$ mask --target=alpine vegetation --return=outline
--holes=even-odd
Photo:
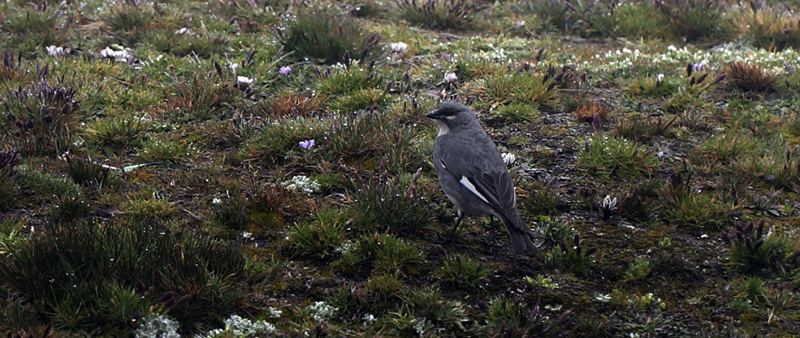
[[[799,335],[800,227],[800,22],[795,11],[799,1],[651,0],[335,0],[301,1],[258,0],[184,1],[13,1],[0,2],[0,331],[3,337],[526,337],[794,337]]]

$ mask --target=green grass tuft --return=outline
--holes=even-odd
[[[746,36],[755,47],[775,51],[779,51],[789,48],[797,49],[800,45],[800,23],[795,19],[791,13],[773,7],[760,10],[755,10],[751,13],[746,13],[742,15],[743,24],[746,29]]]
[[[475,30],[480,27],[480,18],[477,14],[487,7],[487,6],[473,0],[398,0],[396,2],[399,8],[399,16],[412,25],[418,26],[430,29],[445,30]]]
[[[16,254],[0,262],[0,275],[10,288],[27,299],[35,300],[34,305],[38,312],[64,328],[81,329],[101,322],[100,330],[104,330],[127,325],[135,315],[158,308],[167,310],[188,328],[226,313],[241,301],[241,294],[234,289],[236,277],[243,275],[244,260],[237,245],[205,238],[189,232],[171,234],[155,227],[138,224],[133,228],[92,224],[81,224],[67,227],[49,226],[18,248]]]
[[[417,248],[407,242],[392,235],[366,235],[355,240],[342,243],[337,249],[341,254],[341,258],[332,265],[347,273],[370,272],[374,275],[387,274],[402,276],[408,276],[416,274],[420,269],[423,257]]]
[[[28,88],[19,88],[11,91],[2,98],[2,105],[6,108],[5,119],[0,119],[0,128],[6,138],[10,140],[17,150],[27,155],[61,154],[71,145],[74,138],[72,131],[76,129],[81,102],[77,97],[77,93],[74,88],[51,84],[44,80]]]
[[[586,249],[581,246],[581,241],[579,235],[575,235],[575,237],[569,241],[560,243],[549,251],[543,254],[543,263],[545,266],[557,269],[561,269],[579,276],[585,276],[588,272],[590,267],[594,262],[594,254],[597,249]]]
[[[30,56],[36,53],[44,52],[45,47],[53,45],[58,46],[64,46],[69,39],[71,32],[64,16],[53,6],[49,9],[47,5],[40,6],[19,10],[6,12],[3,18],[4,23],[1,30],[8,35],[9,43],[7,46],[13,46],[17,50],[25,53]]]
[[[335,249],[339,247],[344,242],[346,235],[346,228],[351,219],[350,213],[346,211],[331,209],[326,209],[319,212],[311,222],[294,225],[289,240],[291,246],[291,250],[294,255],[305,257],[321,259],[326,259],[335,254]]]
[[[16,182],[14,179],[16,172],[14,168],[19,164],[20,159],[17,151],[11,150],[0,151],[0,211],[10,208],[16,201],[18,187]]]
[[[441,268],[437,273],[442,284],[452,287],[459,288],[474,289],[480,286],[482,279],[488,276],[489,271],[478,261],[462,255],[454,255],[446,258]]]
[[[67,153],[64,155],[65,169],[72,180],[76,183],[83,186],[93,187],[100,189],[111,184],[114,178],[109,168],[105,167],[94,161],[89,157],[82,158],[74,157]]]
[[[729,250],[728,257],[728,268],[742,273],[761,274],[783,274],[797,267],[797,259],[800,255],[800,243],[783,235],[773,233],[774,229],[766,229],[764,220],[758,223],[737,224],[733,232],[722,232],[722,238]]]
[[[373,45],[379,41],[380,37],[376,34],[370,35],[366,29],[351,17],[339,15],[330,10],[310,9],[301,9],[296,16],[287,20],[283,29],[277,31],[278,38],[286,50],[294,52],[295,56],[308,58],[322,64],[330,64],[343,63],[349,66],[350,60],[358,60],[362,61],[373,52]]]
[[[431,207],[431,200],[425,196],[423,191],[418,192],[414,181],[409,181],[398,180],[394,182],[377,182],[361,186],[355,194],[354,199],[359,202],[356,207],[361,214],[361,219],[356,221],[357,226],[363,231],[383,230],[404,237],[420,237],[430,233],[434,218],[434,213]],[[395,217],[399,214],[404,214],[406,217]]]
[[[597,135],[588,140],[585,147],[578,155],[579,164],[585,170],[593,175],[597,175],[603,177],[628,177],[635,178],[647,175],[656,167],[657,162],[657,158],[651,154],[643,147],[625,139],[617,137],[611,137],[604,135]]]
[[[571,319],[569,310],[560,313],[558,316],[552,317],[545,315],[538,304],[532,307],[513,299],[506,298],[506,296],[498,296],[489,303],[487,313],[487,326],[488,336],[495,337],[521,337],[526,336],[549,337],[558,337],[567,336],[571,333],[570,326]]]
[[[739,27],[734,24],[732,19],[727,13],[725,8],[718,0],[681,0],[673,2],[669,7],[661,3],[657,3],[658,8],[670,19],[667,28],[668,32],[675,38],[691,42],[715,43],[725,41],[732,38],[738,34]]]

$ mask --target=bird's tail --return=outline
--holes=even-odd
[[[533,240],[537,237],[523,222],[516,210],[513,210],[513,212],[509,212],[501,217],[500,217],[504,224],[508,234],[514,250],[520,253],[526,253],[532,255],[537,255],[539,251]]]

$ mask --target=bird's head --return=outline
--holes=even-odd
[[[449,101],[441,103],[432,111],[425,116],[436,120],[439,127],[439,136],[446,134],[449,132],[467,128],[472,126],[477,122],[477,118],[474,112],[462,104],[456,102]]]

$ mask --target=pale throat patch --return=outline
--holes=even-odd
[[[447,125],[447,124],[440,120],[436,120],[437,126],[438,124],[439,130],[437,136],[437,137],[440,136],[447,134],[449,132],[449,128]]]

